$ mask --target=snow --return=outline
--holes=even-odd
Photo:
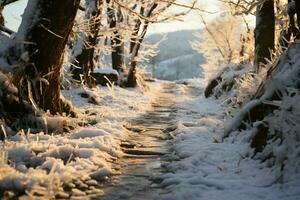
[[[248,103],[244,106],[243,110],[242,110],[234,116],[234,118],[228,121],[227,122],[225,128],[225,136],[231,132],[236,130],[238,128],[239,124],[239,122],[241,122],[245,116],[249,113],[250,109],[260,104],[262,102],[259,100],[254,100]]]
[[[25,191],[30,195],[34,196],[38,194],[46,198],[50,198],[58,195],[67,197],[69,195],[62,192],[64,186],[77,184],[86,185],[95,185],[95,181],[100,181],[113,174],[118,174],[119,172],[112,168],[111,163],[123,155],[120,146],[121,139],[128,133],[123,127],[125,121],[131,117],[135,117],[148,109],[150,100],[155,93],[155,89],[146,93],[138,89],[132,89],[128,90],[111,86],[111,88],[106,88],[98,87],[92,90],[85,88],[74,88],[67,91],[63,91],[65,97],[72,100],[80,114],[78,119],[87,125],[84,127],[76,128],[68,133],[59,134],[51,133],[47,134],[42,132],[33,135],[30,130],[20,131],[16,136],[8,136],[4,142],[0,142],[0,188],[6,190],[20,191],[21,192]],[[86,92],[90,95],[99,96],[99,105],[88,103],[88,99],[80,97],[81,92]],[[49,126],[66,118],[62,117],[56,120],[52,119],[55,122],[49,122]],[[96,189],[90,192],[99,195],[104,192]],[[78,196],[81,191],[77,190],[73,194]]]
[[[254,155],[254,151],[250,146],[249,142],[253,135],[252,130],[238,131],[231,133],[227,138],[223,139],[225,128],[224,122],[226,118],[227,104],[223,103],[224,99],[204,98],[203,94],[206,81],[202,79],[178,80],[173,95],[178,107],[176,129],[170,133],[174,139],[169,141],[172,149],[171,161],[166,165],[168,172],[163,175],[160,186],[164,188],[164,192],[157,199],[168,200],[180,200],[184,199],[195,200],[201,199],[206,200],[234,199],[257,200],[294,200],[300,198],[299,147],[293,142],[299,140],[299,125],[286,129],[287,133],[282,136],[284,138],[283,145],[277,145],[281,141],[275,140],[260,154]],[[7,190],[22,191],[26,190],[30,195],[53,196],[58,195],[68,197],[62,190],[63,185],[73,186],[75,182],[83,187],[95,185],[99,181],[105,180],[107,176],[119,174],[118,170],[112,168],[112,163],[122,155],[120,148],[120,141],[129,133],[122,127],[130,117],[134,118],[150,109],[149,100],[155,97],[158,89],[166,82],[156,81],[150,85],[151,90],[147,92],[137,89],[125,89],[114,86],[105,88],[99,87],[94,89],[82,88],[75,88],[63,92],[64,96],[72,101],[82,114],[80,118],[86,126],[72,130],[68,133],[51,135],[43,133],[33,134],[28,131],[22,131],[16,136],[6,138],[5,142],[0,143],[1,152],[0,161],[0,187]],[[282,117],[286,117],[285,128],[299,118],[299,109],[296,105],[300,98],[296,95],[283,97],[282,102],[278,102],[283,108],[266,119],[274,124],[271,128],[275,132],[282,128]],[[276,157],[274,166],[271,160],[262,163],[259,158],[271,151]],[[80,93],[86,93],[90,96],[98,96],[98,105],[92,104],[87,99],[80,97]],[[73,195],[84,196],[85,192],[73,187]],[[282,177],[281,166],[282,161],[286,164],[285,170]],[[104,191],[95,188],[92,192],[101,195]],[[287,77],[283,73],[281,77]],[[292,106],[294,112],[290,112]],[[93,125],[89,125],[91,121]]]
[[[105,67],[101,67],[103,68],[96,68],[93,72],[93,73],[108,74],[113,74],[119,76],[119,73],[115,70],[111,68]]]
[[[109,133],[103,130],[92,128],[82,128],[82,129],[75,133],[71,136],[72,139],[89,138],[101,136],[109,135]]]
[[[170,172],[164,175],[162,185],[168,190],[161,199],[233,199],[279,199],[295,200],[300,198],[299,182],[299,132],[300,128],[299,113],[299,92],[297,88],[299,69],[299,44],[296,44],[281,56],[277,70],[281,71],[266,84],[266,93],[259,99],[245,103],[242,109],[236,109],[234,113],[235,117],[228,121],[226,114],[231,108],[223,101],[231,95],[226,93],[218,100],[213,98],[205,99],[201,96],[192,96],[188,87],[203,91],[203,84],[194,84],[195,80],[189,81],[179,90],[183,93],[175,95],[183,112],[178,113],[178,129],[171,134],[176,138],[172,143],[174,151],[172,161],[167,167]],[[243,131],[236,130],[239,123],[248,113],[249,109],[261,102],[275,105],[279,108],[269,115],[262,121],[253,123],[253,127]],[[269,124],[269,139],[263,151],[255,154],[249,143],[254,135],[255,128],[260,122]],[[276,89],[282,96],[280,101],[266,101]],[[238,87],[237,97],[253,90],[241,91],[242,87]],[[227,138],[223,138],[225,131]]]
[[[168,142],[172,149],[172,153],[166,166],[167,171],[162,177],[160,185],[165,191],[158,198],[165,200],[180,200],[184,199],[195,200],[201,199],[206,200],[234,199],[257,200],[294,200],[300,198],[299,139],[300,109],[299,105],[300,95],[297,88],[299,83],[299,48],[288,51],[284,56],[290,57],[290,62],[282,61],[279,70],[283,70],[266,86],[269,92],[260,99],[244,104],[243,109],[234,111],[235,117],[228,122],[227,112],[231,109],[229,105],[225,103],[225,99],[232,97],[230,93],[225,94],[218,99],[212,98],[205,99],[203,95],[206,80],[202,79],[181,80],[176,82],[173,96],[178,112],[176,113],[177,129],[169,134],[174,138]],[[67,117],[41,117],[48,129],[48,133],[40,132],[35,134],[30,130],[20,130],[16,136],[7,135],[4,141],[0,141],[0,190],[9,190],[25,192],[31,197],[37,196],[50,198],[57,196],[68,198],[69,196],[63,192],[63,186],[70,186],[74,194],[81,197],[87,194],[74,186],[87,187],[97,185],[97,181],[105,180],[108,176],[120,174],[118,170],[112,167],[112,163],[119,159],[123,154],[120,147],[121,140],[129,133],[123,127],[129,120],[146,112],[150,107],[150,101],[165,82],[160,80],[150,84],[149,90],[119,88],[113,85],[105,88],[99,86],[93,89],[81,87],[63,91],[63,95],[72,101],[80,114],[77,119],[68,120]],[[260,123],[270,123],[270,137],[274,137],[266,146],[263,151],[256,154],[251,147],[250,142],[254,135],[253,127],[242,131],[237,130],[237,125],[248,112],[250,108],[261,102],[272,103],[279,108],[269,115],[262,121],[256,122],[254,126]],[[247,72],[242,70],[234,72],[229,70],[223,79],[233,79]],[[278,89],[282,95],[280,101],[267,101],[272,91]],[[16,92],[15,88],[8,87],[5,81],[7,77],[0,72],[0,85],[11,91]],[[97,69],[97,73],[117,73],[111,69]],[[99,195],[104,194],[102,190],[94,188],[93,192]],[[62,128],[66,124],[70,126],[70,132],[65,132]],[[244,90],[241,83],[235,90]],[[83,127],[75,127],[78,122]],[[249,90],[251,84],[244,88]],[[224,138],[224,133],[230,133]]]
[[[223,141],[225,112],[228,108],[219,100],[213,98],[205,99],[203,95],[199,96],[193,94],[190,90],[202,93],[204,85],[196,79],[187,81],[187,85],[178,86],[176,98],[181,111],[177,114],[178,123],[177,128],[172,134],[175,138],[171,143],[174,152],[172,161],[166,166],[170,173],[163,175],[162,185],[167,191],[162,195],[160,199],[167,200],[177,200],[187,199],[191,200],[206,199],[214,200],[227,199],[238,199],[253,200],[268,199],[272,200],[281,199],[292,200],[300,198],[299,181],[299,172],[295,171],[299,159],[296,158],[296,152],[300,152],[294,147],[289,150],[294,160],[290,159],[291,164],[289,168],[290,172],[286,173],[293,177],[284,178],[284,182],[279,181],[280,177],[280,168],[276,165],[268,168],[267,163],[252,158],[253,150],[250,146],[250,140],[251,134],[250,130],[242,133],[237,132],[232,134]],[[282,160],[286,154],[287,146],[274,146],[275,153],[281,155],[277,159]],[[280,122],[276,123],[280,126]]]

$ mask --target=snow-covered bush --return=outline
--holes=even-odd
[[[299,88],[300,78],[300,64],[299,60],[300,52],[300,47],[299,42],[292,45],[279,59],[269,70],[266,79],[259,88],[254,99],[243,106],[243,108],[236,113],[234,118],[230,120],[225,127],[226,135],[232,134],[233,132],[238,133],[242,130],[240,134],[248,134],[249,141],[254,149],[254,157],[261,160],[269,167],[273,166],[278,176],[278,181],[283,182],[287,180],[291,181],[299,176],[300,167],[299,163],[300,123],[300,108],[299,104],[300,96]]]
[[[203,55],[207,62],[206,64],[202,65],[204,70],[205,78],[208,84],[205,90],[205,96],[208,97],[213,96],[217,98],[225,97],[224,101],[231,104],[234,107],[239,107],[244,101],[248,101],[255,91],[256,85],[259,85],[260,76],[253,75],[253,68],[252,64],[254,47],[253,46],[253,37],[252,32],[247,23],[246,20],[241,17],[232,16],[229,12],[224,12],[212,22],[208,24],[203,20],[206,30],[193,45],[193,48]]]
[[[253,57],[253,48],[251,31],[246,25],[248,24],[243,24],[242,18],[233,16],[228,12],[222,13],[211,22],[208,24],[203,20],[206,30],[199,35],[197,40],[193,42],[193,48],[202,55],[203,55],[207,62],[203,67],[206,75],[205,79],[208,80],[212,79],[218,71],[219,72],[222,68],[226,68],[228,65],[240,63],[249,63]]]

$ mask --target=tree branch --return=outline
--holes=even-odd
[[[17,1],[19,0],[0,0],[0,6],[3,7],[7,6],[8,5]]]

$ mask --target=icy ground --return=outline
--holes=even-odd
[[[205,200],[237,199],[244,200],[277,200],[281,199],[290,200],[295,200],[300,199],[300,174],[292,174],[293,178],[287,181],[280,175],[281,166],[268,167],[266,162],[262,163],[251,158],[252,152],[249,142],[249,134],[241,133],[229,137],[222,141],[222,137],[224,133],[224,115],[226,107],[221,100],[218,101],[212,98],[206,100],[203,96],[203,84],[201,80],[195,80],[185,81],[183,85],[178,85],[176,96],[178,104],[178,111],[177,115],[178,123],[178,129],[171,133],[175,138],[171,143],[173,150],[173,161],[167,166],[170,172],[164,175],[162,185],[166,189],[166,194],[161,195],[161,199],[168,200],[180,200],[184,199]]]
[[[57,133],[47,134],[42,132],[37,134],[32,134],[30,129],[26,130],[22,130],[16,135],[12,137],[7,137],[4,142],[0,142],[0,192],[7,191],[12,191],[22,196],[26,192],[29,199],[38,196],[43,199],[64,198],[68,198],[69,194],[65,192],[66,190],[75,195],[87,198],[100,195],[104,192],[97,187],[97,181],[101,181],[110,175],[120,173],[111,167],[111,163],[123,154],[120,148],[120,141],[127,133],[123,127],[130,118],[134,118],[148,109],[148,105],[153,95],[155,96],[155,88],[151,91],[142,92],[140,89],[129,90],[116,87],[102,88],[103,87],[92,90],[80,88],[64,91],[64,96],[72,101],[74,105],[78,108],[80,114],[79,119],[81,124],[87,126],[83,128],[77,128],[69,133]],[[55,123],[66,123],[72,125],[72,121],[62,117],[61,119],[55,120]],[[15,195],[9,192],[0,194],[8,197]],[[54,122],[47,121],[48,126],[55,126]],[[84,194],[82,190],[86,191]]]
[[[149,88],[128,90],[115,87],[104,88],[100,87],[94,90],[82,89],[65,90],[64,95],[74,103],[82,113],[81,119],[86,128],[78,128],[67,133],[48,135],[44,133],[32,134],[30,130],[23,130],[16,136],[6,138],[5,142],[0,142],[0,191],[9,190],[29,199],[38,196],[43,199],[54,198],[64,198],[85,199],[97,196],[100,200],[104,192],[98,184],[112,175],[117,176],[123,170],[114,167],[114,163],[124,155],[120,146],[122,139],[127,138],[130,133],[128,122],[151,110],[150,102],[162,92],[161,88],[169,82],[156,81],[155,83],[149,83]],[[170,162],[163,166],[166,172],[158,177],[160,181],[154,187],[160,187],[160,193],[147,199],[180,200],[219,200],[223,199],[268,200],[295,200],[300,199],[300,180],[299,173],[293,178],[283,184],[277,167],[267,167],[266,163],[262,163],[249,157],[251,150],[248,142],[249,136],[245,134],[233,135],[222,141],[222,137],[224,133],[224,114],[226,107],[222,102],[214,99],[204,99],[203,94],[204,83],[199,79],[176,82],[169,98],[174,102],[177,110],[175,120],[176,130],[170,129],[168,133],[172,139],[168,141],[171,151],[167,158]],[[15,195],[6,191],[3,195],[10,197]],[[138,182],[132,185],[137,187],[142,183]],[[115,193],[124,192],[116,190]],[[126,158],[121,160],[126,163]],[[154,186],[150,182],[149,187]],[[23,196],[25,190],[27,195]]]

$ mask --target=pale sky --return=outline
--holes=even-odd
[[[18,27],[21,22],[21,16],[24,11],[25,7],[26,7],[27,1],[25,0],[20,0],[6,7],[5,8],[3,12],[4,16],[5,16],[6,24],[7,27],[15,31],[16,31]]]
[[[182,20],[169,23],[161,24],[157,24],[151,25],[149,32],[169,32],[181,30],[192,29],[198,29],[203,28],[203,26],[201,20],[199,16],[199,11],[192,11],[187,15],[182,18]],[[202,0],[198,0],[200,3],[199,7],[208,11],[213,12],[218,12],[218,7],[216,4],[217,0],[212,0],[206,1]],[[200,12],[205,17],[208,22],[216,16],[213,14],[208,14]],[[185,11],[187,10],[180,9],[176,6],[171,7],[171,12],[176,12]],[[180,2],[182,4],[189,5],[189,2],[191,2],[191,0],[179,0],[176,2]]]
[[[197,13],[193,12],[190,13],[190,14],[186,16],[182,19],[184,21],[178,21],[170,23],[164,24],[156,24],[151,26],[149,31],[150,33],[167,32],[182,30],[187,29],[198,29],[202,28],[202,25]],[[18,27],[21,22],[21,16],[26,6],[27,2],[27,0],[21,0],[9,6],[5,7],[3,13],[5,17],[6,21],[6,26],[11,29],[15,31],[16,31]],[[216,0],[208,0],[210,1],[199,0],[200,3],[205,2],[205,3],[204,8],[210,11],[217,11],[218,9],[216,5]],[[214,17],[213,15],[209,14],[204,14],[205,18],[207,18],[208,21]],[[180,3],[189,5],[188,4],[189,0],[179,0]],[[179,11],[178,7],[174,6],[171,11]]]

